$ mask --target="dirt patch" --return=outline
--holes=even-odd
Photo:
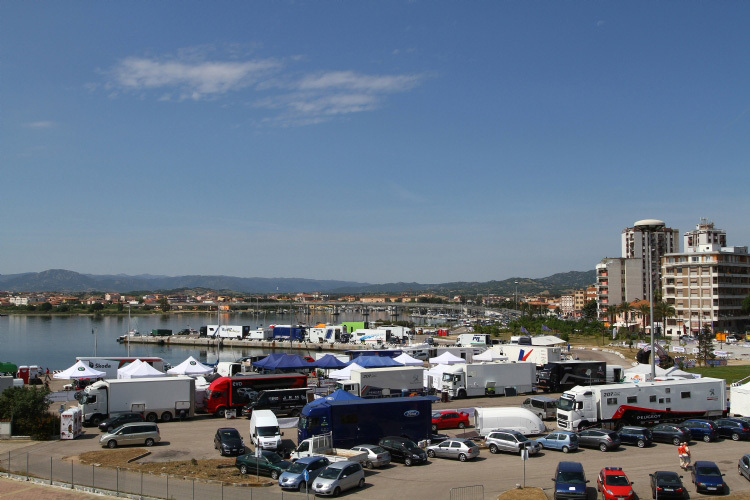
[[[506,491],[498,496],[498,500],[548,500],[542,489],[531,487],[527,487],[525,488],[519,488]]]
[[[128,463],[128,460],[135,458],[150,450],[143,448],[130,448],[126,449],[105,450],[86,452],[77,457],[81,463],[91,465],[98,465],[103,467],[127,469],[146,473],[159,474],[165,474],[205,480],[209,480],[253,486],[265,486],[273,483],[270,479],[262,476],[258,479],[253,475],[242,475],[234,465],[235,458],[200,460],[172,461],[162,462],[138,462]]]

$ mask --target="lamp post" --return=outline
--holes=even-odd
[[[516,312],[518,309],[518,282],[519,281],[515,280],[515,306]]]
[[[640,230],[643,234],[647,235],[647,240],[646,245],[647,249],[648,277],[648,287],[650,306],[650,321],[651,379],[655,380],[655,353],[654,330],[654,308],[653,285],[652,255],[651,240],[654,233],[660,231],[665,227],[665,223],[660,220],[650,219],[646,219],[635,222],[634,229]]]

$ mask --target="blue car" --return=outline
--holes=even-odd
[[[728,437],[735,441],[750,439],[750,424],[742,419],[734,418],[722,418],[714,421],[718,428],[719,435],[723,437]]]
[[[554,483],[554,500],[587,500],[587,482],[582,465],[577,462],[559,462],[553,479]]]
[[[725,494],[726,486],[722,476],[724,476],[714,462],[706,461],[696,461],[691,472],[691,478],[696,487],[696,492],[717,493]]]
[[[554,432],[536,439],[536,441],[543,449],[558,450],[568,453],[570,451],[576,451],[578,448],[578,436],[574,433],[566,431],[557,431],[559,432]]]
[[[293,463],[290,467],[279,476],[278,481],[279,486],[283,489],[293,489],[301,491],[306,491],[309,483],[311,489],[311,483],[325,467],[331,463],[327,457],[320,457],[312,456],[302,458]],[[307,478],[304,477],[307,473]]]
[[[691,419],[683,422],[681,425],[690,430],[692,437],[697,439],[701,439],[706,442],[716,441],[719,437],[719,433],[718,426],[713,421],[704,419]]]

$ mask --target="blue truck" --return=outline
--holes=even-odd
[[[306,334],[306,328],[302,326],[280,325],[271,325],[271,329],[273,333],[273,339],[279,341],[296,341],[301,342],[305,340]]]
[[[434,398],[422,397],[402,397],[383,399],[358,399],[339,401],[316,400],[304,407],[299,420],[298,431],[298,443],[319,434],[332,433],[334,448],[349,448],[364,443],[376,444],[384,436],[398,436],[407,437],[415,442],[431,438],[432,402]]]

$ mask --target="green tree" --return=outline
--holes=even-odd
[[[584,304],[582,310],[582,314],[585,319],[590,320],[596,319],[597,315],[597,304],[595,300],[590,300]]]
[[[629,316],[634,309],[634,307],[629,302],[625,301],[618,306],[618,312],[623,313],[623,318],[626,326],[629,330],[629,320],[630,320]]]
[[[88,308],[89,312],[100,312],[104,309],[104,305],[100,303],[92,303],[94,304],[90,304]]]
[[[665,334],[666,319],[673,317],[676,315],[675,309],[672,305],[664,301],[660,301],[655,304],[654,309],[654,315],[656,320],[662,323],[662,334]]]
[[[642,319],[642,327],[641,332],[638,333],[639,339],[640,339],[646,330],[647,323],[650,324],[650,304],[641,304],[637,308],[641,315]]]
[[[713,335],[708,329],[704,329],[697,335],[698,347],[698,352],[696,356],[698,363],[706,367],[706,360],[713,359],[716,357],[713,353],[714,349],[713,340]]]
[[[742,304],[742,310],[745,314],[750,313],[750,295],[749,295],[743,299]]]
[[[170,311],[171,307],[166,297],[162,297],[159,301],[160,306],[159,304],[160,309],[164,312],[166,312]]]
[[[0,418],[12,420],[13,433],[20,435],[29,435],[38,439],[49,439],[55,429],[59,429],[59,420],[48,412],[49,403],[47,397],[50,391],[45,386],[24,386],[22,387],[12,387],[7,389],[0,394]]]
[[[48,302],[44,302],[39,306],[39,310],[43,312],[47,312],[51,311],[53,306]]]

